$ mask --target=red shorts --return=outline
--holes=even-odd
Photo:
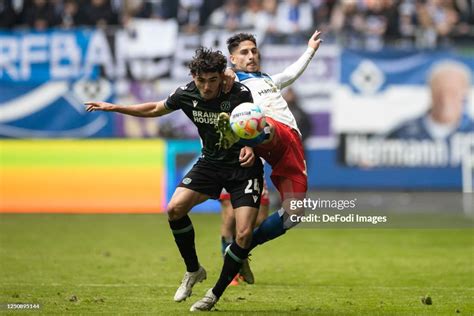
[[[307,176],[303,145],[299,133],[294,129],[282,123],[267,117],[266,119],[268,123],[274,126],[274,136],[271,142],[254,147],[254,152],[272,166],[272,170],[271,179],[280,194],[282,201],[288,198],[293,197],[303,198],[307,190]]]
[[[264,178],[262,194],[261,193],[261,198],[260,205],[263,205],[268,206],[270,203],[269,199],[268,190],[266,183],[265,178]],[[230,194],[224,189],[223,189],[220,195],[219,200],[230,200]]]

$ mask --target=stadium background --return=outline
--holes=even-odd
[[[312,1],[300,3],[296,21],[285,21],[289,2],[278,3],[272,16],[267,8],[272,1],[251,1],[236,5],[237,1],[177,1],[172,5],[166,1],[87,1],[80,5],[70,1],[23,1],[6,1],[2,11],[5,16],[11,8],[18,18],[0,33],[2,50],[0,101],[2,110],[0,130],[2,149],[2,212],[91,212],[160,212],[183,173],[198,153],[198,146],[187,139],[197,139],[197,132],[180,112],[157,120],[140,119],[105,113],[86,114],[82,102],[86,100],[107,100],[125,104],[163,99],[177,87],[189,81],[186,63],[199,45],[216,47],[225,52],[225,39],[238,29],[257,34],[263,58],[263,69],[269,73],[277,73],[303,53],[308,34],[316,27],[323,30],[324,43],[305,73],[292,88],[293,98],[305,118],[305,138],[310,190],[462,190],[461,156],[448,163],[432,166],[423,161],[388,163],[367,167],[344,157],[347,134],[384,134],[404,120],[423,114],[429,106],[429,89],[426,82],[430,67],[446,59],[456,59],[474,70],[474,60],[468,39],[472,39],[472,18],[459,6],[462,1],[446,1],[436,7],[435,1],[415,5],[415,1]],[[423,5],[428,12],[438,12],[446,20],[440,21],[431,13],[432,23],[423,23]],[[467,98],[465,112],[472,117],[474,98]],[[297,25],[291,34],[277,27],[288,23]],[[436,22],[449,25],[449,32],[439,33]],[[358,16],[365,26],[348,28]],[[217,210],[219,205],[210,203],[202,210]],[[457,14],[457,20],[450,22],[448,13]],[[352,11],[342,23],[340,15]],[[84,16],[94,16],[96,21],[90,21]],[[410,156],[409,149],[401,155]]]
[[[454,0],[437,1],[389,0],[234,1],[230,0],[78,1],[1,0],[0,11],[0,213],[161,213],[175,186],[199,154],[200,145],[194,128],[180,112],[158,119],[142,119],[107,113],[85,113],[83,102],[87,100],[104,100],[125,104],[165,99],[174,89],[190,80],[186,65],[199,45],[216,47],[226,53],[225,40],[238,30],[255,33],[260,46],[264,72],[276,73],[298,58],[305,48],[308,36],[317,28],[322,30],[324,42],[309,67],[287,95],[304,128],[310,192],[311,197],[359,198],[361,208],[377,209],[449,211],[462,208],[472,211],[472,204],[458,203],[463,187],[462,161],[474,146],[474,133],[455,144],[449,144],[449,160],[434,163],[425,156],[431,153],[411,153],[409,143],[392,159],[376,159],[371,148],[355,137],[383,136],[402,121],[422,115],[431,106],[427,77],[431,67],[447,59],[461,61],[474,72],[474,10],[472,1]],[[42,217],[10,217],[4,214],[5,231],[2,235],[2,255],[9,260],[4,269],[15,266],[8,240],[13,242],[20,232],[45,247],[55,239],[54,234],[40,242],[38,237],[57,225],[83,236],[87,236],[88,225],[73,228],[69,219]],[[472,236],[460,235],[444,243],[444,235],[433,233],[430,240],[441,245],[441,253],[451,247],[470,266],[451,280],[454,285],[471,275],[471,281],[466,283],[468,299],[472,297]],[[142,226],[131,220],[124,226],[115,218],[99,219],[109,229],[115,224],[140,236]],[[425,235],[419,234],[404,243],[420,243],[420,247],[413,250],[413,257],[423,254]],[[474,117],[474,85],[464,107],[464,115]],[[212,200],[196,208],[199,212],[218,212],[219,205]],[[327,241],[343,245],[336,231]],[[379,239],[384,248],[383,237],[367,233],[368,240]],[[4,280],[15,280],[15,276],[4,270]],[[338,258],[330,249],[325,249],[328,258]],[[272,202],[276,210],[278,196],[272,193]],[[288,3],[298,3],[299,9],[291,9]],[[299,232],[311,240],[312,232]],[[459,292],[460,301],[465,300],[465,292]],[[213,216],[209,222],[218,225],[218,220]],[[197,217],[197,225],[207,222]],[[393,291],[403,296],[402,288]],[[125,245],[131,241],[119,238]],[[22,226],[31,228],[31,235]],[[348,231],[341,234],[351,238]]]

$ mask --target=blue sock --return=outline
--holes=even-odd
[[[250,250],[261,244],[285,234],[286,230],[283,225],[283,219],[279,212],[275,212],[265,219],[260,225],[260,226],[255,229],[253,233],[251,247],[250,245]]]

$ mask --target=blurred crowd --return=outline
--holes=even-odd
[[[308,34],[317,28],[325,32],[325,39],[334,40],[353,48],[378,49],[388,44],[406,47],[412,46],[426,48],[449,45],[454,42],[467,43],[474,40],[474,0],[283,0],[76,0],[0,0],[0,28],[31,28],[37,30],[44,30],[52,27],[69,28],[83,26],[105,27],[112,26],[126,27],[131,18],[176,19],[183,33],[199,33],[204,28],[216,28],[231,31],[248,29],[265,34],[265,40],[274,43],[283,42],[296,44],[305,41]]]

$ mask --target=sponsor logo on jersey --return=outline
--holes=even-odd
[[[208,124],[215,125],[217,121],[218,115],[218,113],[214,112],[210,112],[195,110],[193,110],[192,113],[193,117],[193,121],[196,123]]]
[[[258,91],[258,95],[261,96],[265,94],[276,92],[272,90],[274,89],[269,88],[267,89],[265,89]]]
[[[193,106],[194,107],[196,107],[198,105],[198,101],[196,100],[192,100]]]
[[[261,96],[262,94],[273,93],[271,92],[275,93],[278,92],[278,88],[277,87],[273,82],[272,80],[266,78],[264,79],[265,83],[271,88],[264,89],[258,92],[259,96]]]

